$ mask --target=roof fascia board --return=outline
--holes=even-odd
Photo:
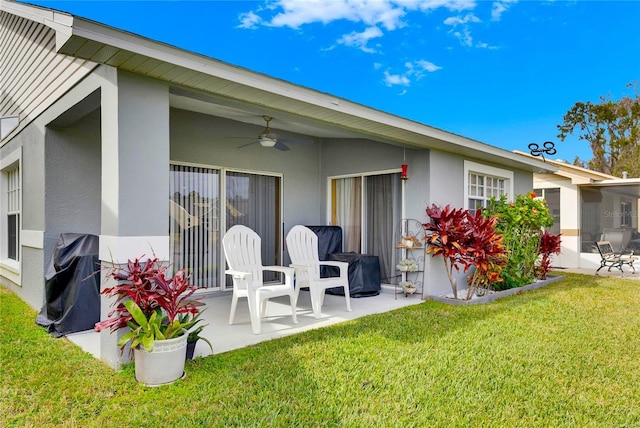
[[[604,187],[613,186],[636,185],[640,185],[640,178],[632,178],[630,179],[621,179],[605,180],[595,181],[589,184],[590,187]]]
[[[31,5],[14,2],[15,1],[0,0],[0,10],[5,11],[14,15],[42,24],[56,31],[56,48],[58,49],[71,37],[74,18],[72,15],[66,13]]]

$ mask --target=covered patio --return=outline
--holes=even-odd
[[[301,290],[297,307],[298,325],[293,325],[291,318],[291,310],[286,296],[272,299],[268,303],[266,316],[262,322],[262,332],[258,336],[252,333],[247,302],[245,298],[239,301],[233,326],[228,324],[229,312],[231,305],[231,293],[210,294],[202,300],[207,305],[202,317],[206,326],[201,335],[213,344],[213,353],[204,341],[199,341],[194,354],[196,357],[222,353],[274,339],[363,317],[369,315],[386,312],[422,302],[421,296],[417,294],[411,295],[397,294],[394,286],[383,285],[381,293],[377,296],[364,297],[351,299],[352,312],[346,312],[344,305],[344,296],[326,294],[321,319],[314,319],[308,290]],[[100,333],[87,331],[67,335],[68,340],[100,359]]]

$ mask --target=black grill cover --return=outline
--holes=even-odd
[[[375,296],[379,294],[381,290],[381,278],[379,260],[378,256],[360,254],[351,252],[352,253],[334,253],[329,256],[329,260],[340,261],[349,263],[348,273],[349,283],[349,290],[350,296],[356,298],[360,297]],[[340,287],[326,289],[326,293],[337,295],[344,295],[344,289]]]
[[[60,337],[71,333],[93,329],[96,322],[100,321],[100,301],[99,288],[100,274],[93,274],[99,269],[98,236],[85,234],[66,233],[60,235],[52,258],[45,275],[45,302],[35,322],[44,327],[55,337]]]
[[[305,226],[312,230],[318,237],[318,244],[319,260],[324,261],[329,260],[329,254],[338,253],[342,252],[342,230],[340,226]]]
[[[379,257],[370,255],[364,255],[356,253],[342,253],[342,230],[340,226],[306,226],[314,232],[318,237],[318,245],[319,259],[322,261],[331,260],[349,262],[349,268],[348,272],[349,280],[350,296],[355,298],[360,297],[374,296],[379,294],[381,289]],[[321,266],[321,277],[339,276],[339,269],[334,267]],[[327,294],[344,295],[344,289],[340,287],[326,289]]]
[[[306,226],[318,236],[318,245],[319,261],[325,261],[330,260],[329,258],[330,254],[337,253],[342,251],[342,230],[340,226]],[[320,266],[320,275],[322,278],[327,277],[339,276],[339,270],[336,268],[325,266]]]

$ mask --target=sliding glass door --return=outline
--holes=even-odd
[[[375,255],[379,257],[382,277],[383,281],[394,275],[395,258],[395,239],[394,232],[401,219],[401,181],[399,173],[385,173],[331,179],[331,223],[343,227],[343,243],[344,251]]]
[[[234,225],[240,224],[249,227],[262,238],[262,260],[265,265],[280,265],[282,251],[281,236],[281,177],[274,176],[202,167],[179,165],[170,165],[170,196],[169,200],[170,220],[169,230],[170,238],[170,254],[172,267],[176,270],[183,268],[192,275],[194,285],[201,288],[214,289],[224,289],[229,285],[223,276],[225,263],[221,246],[221,238],[226,230]],[[272,275],[264,280],[278,279]],[[219,198],[221,194],[226,195],[224,199]]]

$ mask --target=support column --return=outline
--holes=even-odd
[[[168,231],[169,219],[168,202],[169,176],[169,97],[168,86],[164,83],[138,75],[109,68],[105,74],[105,82],[101,90],[102,167],[101,189],[102,195],[100,250],[100,260],[104,263],[124,264],[131,259],[156,256],[162,260],[169,260],[169,242]],[[121,356],[116,340],[125,332],[118,334],[102,331],[100,339],[101,359],[114,368],[129,360],[127,351]],[[101,319],[105,319],[112,308],[112,299],[102,298]],[[102,288],[113,286],[103,275]]]

